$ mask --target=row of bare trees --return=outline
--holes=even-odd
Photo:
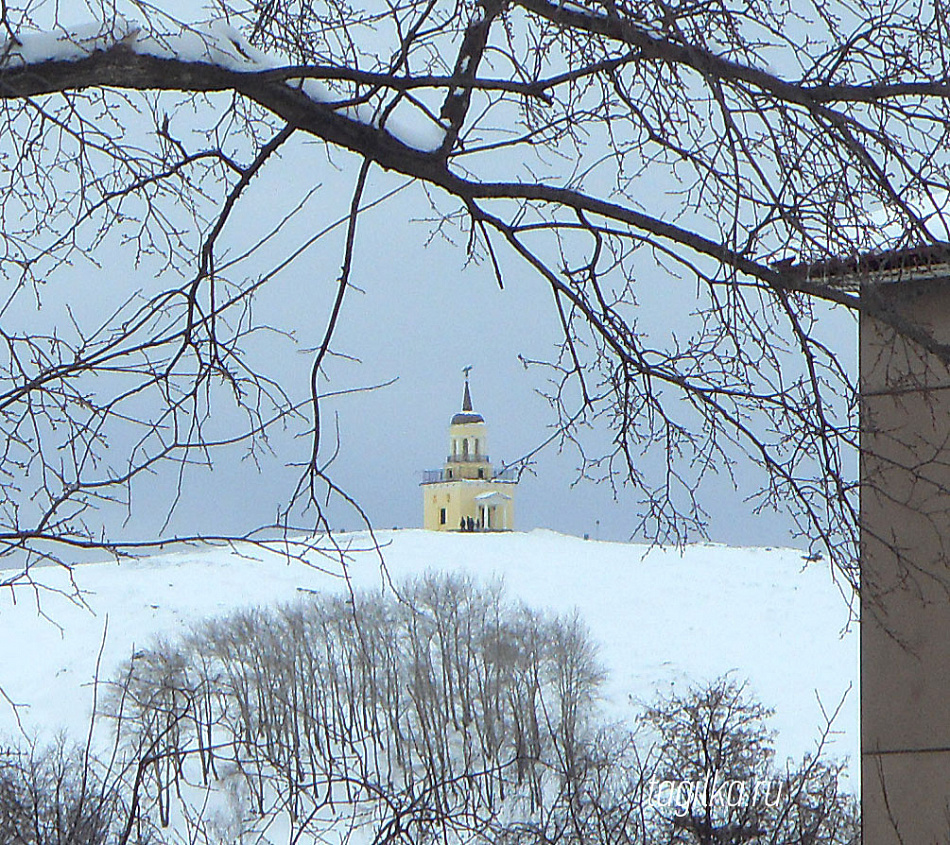
[[[164,824],[169,824],[172,803],[189,782],[206,786],[223,776],[238,777],[257,816],[284,813],[294,829],[321,829],[347,807],[365,823],[419,837],[462,825],[473,828],[495,818],[503,805],[521,806],[526,814],[538,813],[574,774],[587,743],[591,703],[602,675],[582,625],[575,619],[548,618],[507,600],[500,589],[481,590],[464,578],[428,577],[404,586],[398,602],[388,595],[317,596],[276,611],[246,611],[201,626],[184,639],[136,654],[118,685],[111,709],[123,738],[141,758],[151,759],[141,784]]]

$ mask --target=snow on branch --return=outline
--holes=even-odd
[[[0,69],[23,67],[54,61],[71,62],[87,58],[98,52],[107,52],[117,47],[122,47],[138,54],[187,62],[210,64],[238,72],[256,71],[276,67],[278,63],[248,43],[241,33],[223,21],[214,21],[204,27],[194,28],[182,27],[178,34],[148,35],[137,25],[119,16],[107,22],[93,22],[52,32],[38,32],[15,36],[0,44]]]
[[[96,22],[54,32],[38,32],[12,37],[0,43],[0,70],[42,64],[47,62],[74,61],[86,58],[98,52],[104,52],[121,43],[128,43],[137,37],[138,29],[120,17],[108,22]]]
[[[282,68],[282,62],[250,44],[239,31],[222,20],[200,27],[184,27],[176,34],[146,34],[139,26],[118,16],[109,22],[95,22],[54,32],[38,32],[17,36],[0,43],[0,96],[25,96],[79,87],[85,83],[78,77],[73,84],[22,88],[4,91],[3,77],[12,71],[25,70],[50,63],[74,63],[93,58],[97,54],[127,54],[164,60],[168,62],[203,65],[228,73],[224,78],[212,73],[203,84],[192,85],[192,90],[214,90],[241,89],[228,74],[251,75]],[[446,131],[433,117],[402,103],[383,118],[381,109],[370,103],[335,106],[331,92],[316,79],[293,77],[278,83],[303,93],[309,100],[326,106],[348,119],[387,133],[415,151],[430,152],[440,149]],[[131,81],[127,87],[148,87]],[[163,88],[159,80],[155,80],[155,88]]]

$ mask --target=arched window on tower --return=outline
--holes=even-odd
[[[462,456],[464,460],[468,460],[469,451],[469,447],[468,438],[464,438],[463,441]]]

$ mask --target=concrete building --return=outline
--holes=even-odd
[[[482,416],[473,410],[468,375],[466,370],[462,409],[453,416],[449,428],[449,450],[443,469],[425,471],[422,483],[424,522],[424,529],[446,531],[499,531],[512,530],[514,526],[514,495],[517,477],[511,469],[495,473],[489,457],[486,425]]]
[[[950,243],[888,253],[812,268],[812,279],[860,291],[863,312],[860,321],[860,359],[861,699],[862,795],[863,842],[869,845],[950,843],[950,260]]]

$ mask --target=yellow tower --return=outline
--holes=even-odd
[[[422,486],[424,501],[424,528],[430,530],[453,531],[499,531],[512,530],[514,526],[514,495],[517,476],[511,468],[495,473],[490,461],[487,444],[487,428],[481,415],[473,411],[468,376],[469,366],[465,371],[465,384],[461,411],[453,416],[449,429],[449,452],[443,469],[425,471]]]

